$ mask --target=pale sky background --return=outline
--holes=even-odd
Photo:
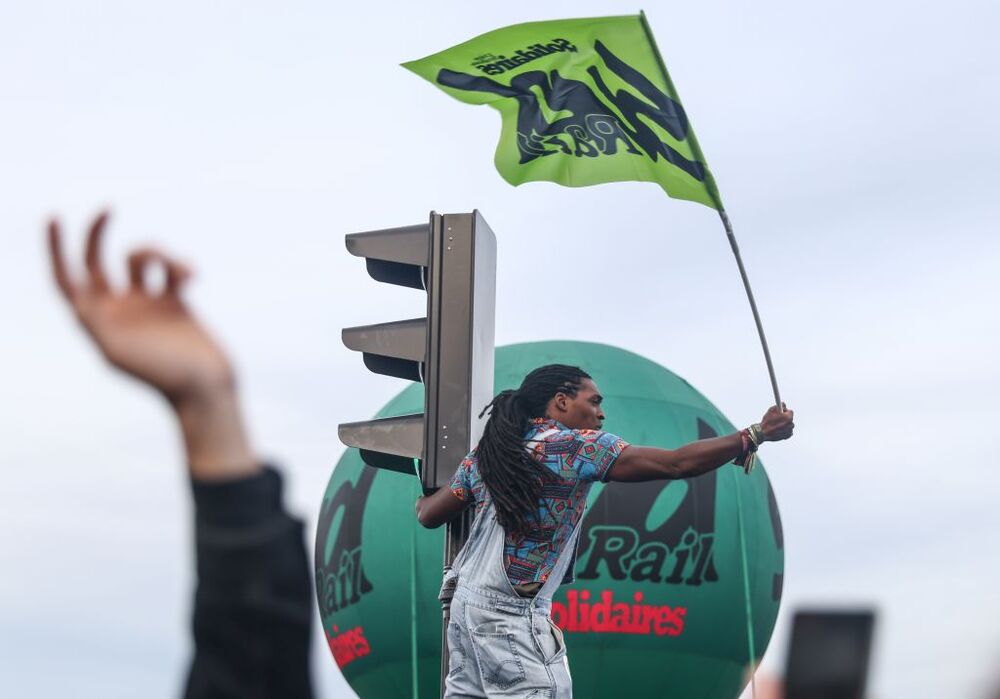
[[[341,327],[422,314],[420,294],[375,284],[342,244],[347,232],[422,222],[429,212],[481,210],[499,238],[497,343],[570,338],[609,343],[644,354],[688,379],[738,425],[759,419],[771,396],[748,308],[718,218],[706,207],[669,199],[653,184],[623,183],[583,189],[505,184],[491,165],[500,123],[496,112],[455,102],[397,65],[502,26],[523,21],[633,13],[641,6],[611,2],[479,3],[426,1],[418,3],[102,2],[7,2],[0,5],[0,311],[1,345],[0,694],[11,697],[169,697],[177,695],[190,652],[187,630],[192,579],[188,498],[177,434],[158,398],[110,372],[75,326],[50,284],[41,232],[47,214],[61,212],[78,251],[85,224],[100,205],[114,208],[106,259],[121,280],[123,255],[133,245],[156,240],[195,264],[190,301],[236,356],[255,444],[287,467],[290,507],[313,525],[326,480],[341,452],[335,425],[371,415],[405,383],[367,373],[338,339]],[[872,677],[874,698],[978,697],[1000,679],[999,447],[1000,251],[997,6],[996,2],[760,2],[657,3],[644,7],[734,222],[764,319],[784,396],[797,413],[797,437],[764,453],[785,524],[786,584],[781,617],[763,669],[780,672],[791,610],[800,604],[877,604],[881,612]],[[315,676],[322,697],[352,696],[317,633]]]

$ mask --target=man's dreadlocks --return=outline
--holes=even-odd
[[[543,483],[555,477],[552,472],[532,456],[525,446],[525,437],[532,418],[544,417],[548,403],[559,392],[575,397],[583,379],[592,378],[578,367],[555,364],[537,368],[527,375],[518,389],[501,391],[479,415],[489,413],[489,418],[476,451],[479,471],[493,501],[497,519],[507,533],[526,533],[532,519],[536,519]]]

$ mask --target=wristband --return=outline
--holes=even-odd
[[[742,441],[742,450],[740,456],[732,462],[737,465],[742,466],[746,474],[751,473],[756,463],[756,452],[758,448],[760,440],[759,428],[757,424],[741,431],[740,434]]]

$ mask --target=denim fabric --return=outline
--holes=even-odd
[[[517,596],[510,584],[503,563],[504,531],[495,519],[491,501],[476,517],[468,542],[456,558],[451,574],[443,587],[447,587],[451,578],[457,577],[448,630],[449,664],[445,695],[447,699],[507,697],[549,699],[572,699],[572,686],[563,634],[550,619],[551,599],[570,562],[580,528],[579,522],[559,557],[552,574],[533,599]]]

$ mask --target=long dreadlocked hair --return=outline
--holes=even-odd
[[[527,375],[518,389],[501,391],[479,415],[490,413],[476,452],[480,474],[494,504],[497,519],[507,533],[525,533],[533,520],[538,519],[538,509],[543,483],[556,477],[550,470],[536,460],[525,447],[525,435],[529,428],[531,419],[544,416],[549,401],[559,392],[575,397],[583,379],[592,378],[579,367],[557,364],[538,367]]]

